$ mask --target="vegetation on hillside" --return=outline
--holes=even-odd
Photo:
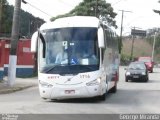
[[[147,37],[141,38],[142,37],[138,37],[134,40],[133,55],[133,60],[136,60],[137,57],[142,56],[152,56],[153,43],[154,39],[154,31],[153,33],[149,32]],[[124,64],[128,64],[126,63],[130,62],[131,52],[132,43],[132,39],[131,37],[127,37],[123,39],[123,47],[121,57],[121,62]],[[160,35],[157,33],[156,37],[155,48],[154,61],[160,63]]]
[[[143,38],[137,37],[134,39],[133,50],[133,60],[135,60],[140,56],[151,56],[152,52],[152,46],[147,42],[146,38]],[[129,37],[127,37],[123,39],[123,46],[122,50],[121,59],[122,63],[125,63],[123,64],[130,62],[131,58],[131,54],[132,42],[133,39]]]
[[[12,20],[14,8],[13,6],[9,5],[7,1],[5,0],[0,0],[0,37],[10,37],[11,33],[12,25]],[[29,36],[35,31],[36,31],[39,26],[43,23],[44,23],[44,20],[43,20],[39,18],[35,17],[31,14],[22,10],[21,9],[20,18],[20,36]]]
[[[157,34],[155,38],[155,51],[154,56],[155,54],[154,58],[156,61],[160,61],[160,34]],[[146,38],[148,39],[147,40],[150,45],[153,46],[154,38],[154,36],[150,36]]]

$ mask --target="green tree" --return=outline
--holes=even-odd
[[[5,25],[5,24],[7,20],[6,21],[7,15],[4,13],[6,12],[8,8],[7,9],[8,3],[6,0],[0,0],[0,33],[4,33],[7,28]]]
[[[160,14],[160,10],[153,10],[154,12]],[[160,4],[160,0],[158,1]]]
[[[111,26],[115,26],[113,27],[117,28],[116,23],[117,22],[113,19],[115,18],[117,14],[113,11],[113,8],[112,8],[110,3],[106,3],[106,1],[104,0],[85,0],[81,2],[81,3],[68,13],[63,15],[59,15],[55,17],[53,17],[52,16],[51,21],[53,21],[58,18],[69,16],[94,16],[98,17],[107,24]]]
[[[0,0],[0,37],[9,37],[11,36],[12,24],[13,14],[14,8],[11,4],[10,6],[6,0]],[[44,20],[35,17],[31,14],[22,10],[21,9],[20,16],[20,36],[31,36],[32,33],[36,31],[39,26],[44,23]]]

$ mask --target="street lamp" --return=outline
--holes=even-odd
[[[21,1],[25,4],[26,4],[28,3],[24,0]]]

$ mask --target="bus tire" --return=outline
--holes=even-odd
[[[106,93],[102,94],[104,95],[99,96],[99,100],[104,101],[106,100]]]

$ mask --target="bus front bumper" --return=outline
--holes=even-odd
[[[71,85],[66,85],[68,86],[62,85],[56,85],[56,86],[49,88],[45,88],[41,86],[39,86],[40,95],[42,98],[51,99],[63,99],[78,98],[87,98],[92,97],[99,96],[103,94],[102,91],[102,89],[100,85],[88,86]]]

